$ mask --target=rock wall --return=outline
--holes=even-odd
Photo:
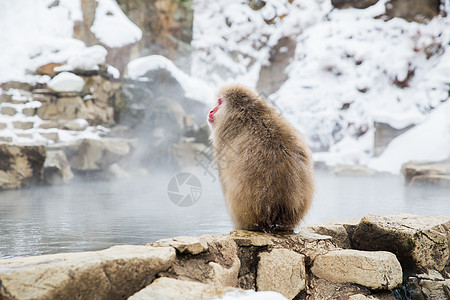
[[[229,292],[239,295],[243,290],[274,291],[292,299],[448,299],[450,283],[449,249],[450,241],[450,217],[426,217],[411,215],[400,215],[384,217],[369,215],[359,220],[304,226],[299,234],[277,235],[245,231],[235,231],[222,236],[208,235],[197,237],[179,237],[161,240],[144,246],[117,246],[103,251],[49,255],[34,257],[0,260],[0,299],[108,299],[215,299]]]

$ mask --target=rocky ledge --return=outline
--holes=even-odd
[[[369,215],[359,220],[304,226],[299,234],[279,235],[241,231],[235,231],[225,235],[208,235],[197,237],[180,237],[162,240],[143,246],[117,246],[101,251],[48,255],[33,257],[0,260],[0,299],[216,299],[227,293],[238,295],[247,293],[243,290],[275,291],[290,299],[448,299],[450,295],[450,267],[449,263],[450,217],[435,216],[427,217],[412,215],[379,216]]]

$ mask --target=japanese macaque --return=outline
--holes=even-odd
[[[222,88],[219,92],[217,105],[209,112],[208,119],[212,132],[211,136],[222,189],[228,208],[231,214],[235,229],[270,232],[285,231],[293,231],[303,218],[311,205],[314,193],[313,163],[310,150],[303,138],[273,107],[253,91],[240,85],[230,85]]]

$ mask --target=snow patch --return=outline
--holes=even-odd
[[[450,102],[448,101],[428,116],[426,121],[393,140],[388,146],[382,155],[376,158],[371,159],[367,166],[376,170],[388,172],[396,174],[400,172],[402,164],[411,160],[432,161],[438,161],[450,158]]]
[[[48,87],[57,92],[81,92],[84,86],[85,82],[82,78],[72,73],[68,72],[62,72],[56,76],[49,82],[48,83]]]
[[[85,48],[71,56],[68,60],[68,64],[74,69],[85,70],[98,70],[100,65],[105,64],[105,60],[107,55],[107,50],[103,47],[99,45],[96,45],[91,47]]]
[[[152,70],[165,69],[179,82],[185,92],[186,97],[202,101],[208,103],[215,101],[214,92],[206,83],[199,79],[190,76],[177,68],[173,62],[165,57],[160,55],[152,55],[149,56],[138,58],[130,62],[127,67],[127,73],[130,78],[135,79],[142,77],[148,72]]]
[[[116,2],[112,0],[98,0],[98,5],[96,9],[95,20],[91,30],[100,41],[107,46],[112,48],[116,47],[120,47],[137,42],[142,38],[142,31],[133,23],[132,23],[122,11]]]

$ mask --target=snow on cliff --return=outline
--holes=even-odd
[[[441,118],[430,113],[449,99],[450,77],[450,21],[448,17],[438,16],[425,25],[396,18],[388,21],[376,17],[384,13],[386,0],[380,0],[377,4],[366,9],[334,9],[329,1],[305,0],[301,1],[267,0],[265,6],[253,9],[243,0],[218,0],[214,6],[203,0],[198,0],[195,8],[193,45],[195,49],[192,73],[216,85],[231,81],[237,81],[256,88],[261,67],[269,63],[270,51],[280,38],[287,36],[296,40],[296,51],[287,70],[288,79],[270,98],[286,118],[305,135],[310,145],[317,151],[316,158],[331,164],[368,164],[372,159],[375,122],[388,123],[392,128],[400,129],[437,118],[429,134],[445,140],[450,137],[450,131]],[[414,155],[395,156],[391,171],[395,173],[400,170],[399,165],[407,159],[434,159],[449,157],[448,149],[440,148],[424,154],[417,150]],[[381,170],[387,169],[374,161],[370,165]],[[412,131],[410,135],[419,134],[420,131]],[[422,138],[416,135],[416,144]],[[430,148],[422,147],[425,152]]]
[[[49,78],[27,75],[38,67],[50,62],[56,62],[73,61],[76,67],[92,66],[93,62],[104,60],[106,51],[99,46],[90,47],[94,50],[86,50],[86,46],[82,41],[72,38],[74,22],[82,19],[81,0],[60,0],[58,5],[53,5],[53,0],[18,0],[14,1],[0,1],[0,65],[0,82],[11,80],[34,81],[45,81]],[[123,13],[115,1],[111,0],[98,0],[98,7],[96,11],[96,18],[92,29],[97,38],[106,45],[112,47],[122,46],[137,41],[141,38],[142,33]]]

